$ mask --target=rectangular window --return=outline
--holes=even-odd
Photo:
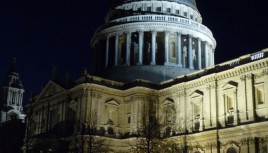
[[[151,11],[151,7],[147,7],[147,11]]]
[[[176,14],[180,14],[180,11],[178,10],[175,11]]]
[[[255,91],[256,93],[256,101],[258,105],[263,104],[264,104],[264,97],[263,90],[259,88],[258,87]]]
[[[227,111],[233,111],[234,107],[233,109],[233,97],[232,97],[228,95],[226,97]]]
[[[161,7],[157,7],[156,10],[156,11],[161,12]]]
[[[171,12],[171,8],[166,8],[166,12],[170,13]]]
[[[187,12],[184,12],[184,16],[187,17]]]
[[[128,124],[132,123],[131,122],[131,116],[128,116]]]
[[[193,15],[190,15],[190,19],[193,19]]]

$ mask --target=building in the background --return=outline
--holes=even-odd
[[[14,119],[19,119],[23,121],[23,123],[26,115],[23,112],[23,106],[22,101],[23,103],[23,97],[24,91],[22,83],[19,77],[19,74],[16,67],[16,59],[14,58],[9,71],[6,81],[2,84],[0,94],[1,95],[0,100],[0,123],[1,123]]]
[[[92,40],[96,70],[96,74],[92,76],[85,71],[82,77],[71,83],[61,83],[54,77],[47,84],[40,94],[32,99],[28,105],[27,114],[28,115],[25,144],[23,148],[26,152],[116,152],[177,152],[202,153],[206,152],[219,153],[249,153],[265,152],[268,148],[268,49],[264,50],[222,63],[214,65],[214,52],[216,43],[210,30],[202,24],[202,19],[197,9],[195,0],[118,0],[111,8],[106,17],[106,23],[97,30]],[[138,143],[146,139],[146,143]]]
[[[22,152],[21,148],[23,144],[23,142],[25,135],[25,119],[26,115],[23,111],[23,107],[22,103],[24,91],[22,83],[19,77],[19,74],[16,67],[16,59],[14,58],[10,67],[7,78],[3,83],[1,86],[0,93],[0,152],[3,153],[18,153]]]

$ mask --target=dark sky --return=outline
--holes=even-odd
[[[17,66],[24,86],[26,91],[25,96],[25,102],[31,90],[38,94],[43,84],[47,83],[51,76],[51,71],[53,66],[57,67],[59,75],[63,81],[66,72],[70,72],[72,79],[77,79],[81,74],[85,67],[91,69],[90,59],[90,41],[94,31],[100,25],[104,23],[104,17],[110,3],[109,0],[96,0],[94,5],[91,0],[0,0],[0,7],[0,82],[5,80],[12,57],[16,55],[17,61]],[[196,0],[198,8],[203,18],[203,24],[211,29],[217,42],[215,57],[216,63],[220,63],[240,56],[246,54],[258,51],[264,48],[268,48],[268,0],[258,0],[255,2],[251,0]]]

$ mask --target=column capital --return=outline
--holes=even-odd
[[[165,30],[164,33],[166,34],[170,34],[171,32],[167,30]]]

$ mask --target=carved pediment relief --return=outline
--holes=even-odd
[[[73,100],[71,100],[69,104],[68,103],[69,108],[75,111],[76,111],[77,107],[77,101]]]
[[[62,92],[66,90],[65,89],[59,85],[52,81],[51,81],[49,82],[48,82],[44,89],[42,91],[39,97],[42,99],[43,98],[50,97]]]

